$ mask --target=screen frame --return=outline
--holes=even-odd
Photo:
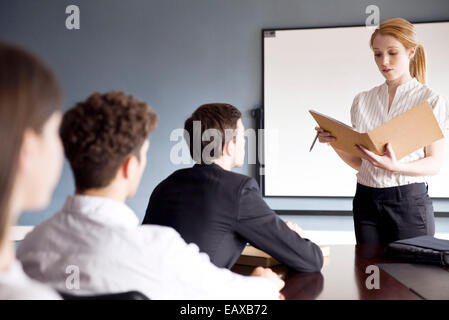
[[[262,102],[261,107],[254,112],[254,115],[256,119],[256,126],[257,132],[260,128],[264,133],[265,123],[265,60],[265,33],[270,32],[294,30],[295,31],[317,29],[334,29],[356,27],[365,27],[365,25],[342,25],[338,26],[324,26],[302,27],[269,28],[263,28],[260,35],[261,37],[262,57],[261,61],[262,73],[261,86],[262,84]],[[257,140],[256,145],[256,154],[263,157],[263,165],[257,156],[256,165],[256,179],[259,183],[264,198],[270,198],[277,199],[275,198],[298,199],[352,199],[354,196],[324,196],[314,195],[302,196],[280,195],[266,195],[265,175],[260,172],[264,170],[265,159],[264,158],[264,147],[265,149],[264,141]],[[414,25],[434,23],[449,23],[449,20],[436,20],[415,22],[408,20]],[[432,197],[432,199],[449,200],[449,197]],[[296,212],[303,210],[292,210]],[[449,214],[449,212],[444,212],[445,214]]]

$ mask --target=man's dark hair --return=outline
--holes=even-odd
[[[125,160],[132,154],[136,155],[138,159],[140,150],[145,141],[156,126],[157,116],[148,104],[122,92],[112,91],[103,94],[95,93],[90,96],[83,102],[79,102],[63,116],[60,132],[65,154],[69,162],[73,172],[77,191],[80,192],[88,189],[105,187],[110,183]]]
[[[226,134],[226,130],[235,130],[237,126],[237,122],[242,116],[241,112],[235,107],[229,104],[219,103],[211,103],[202,105],[196,109],[194,113],[185,121],[184,128],[186,132],[185,138],[189,148],[191,156],[195,161],[200,162],[201,156],[205,147],[212,143],[214,147],[213,150],[222,150],[226,142],[233,137]],[[203,141],[202,138],[204,132],[211,129],[216,130],[220,137],[216,142],[215,137],[211,138],[211,141]],[[194,122],[198,121],[201,126],[200,136],[198,137],[194,136]],[[198,141],[201,150],[194,150],[194,139],[199,137],[200,141]],[[221,156],[221,154],[215,154],[211,153],[212,158],[217,158]],[[198,151],[200,155],[195,155]]]

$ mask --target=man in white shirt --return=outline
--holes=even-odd
[[[52,286],[60,291],[75,294],[91,294],[110,293],[137,290],[152,299],[279,299],[279,290],[285,285],[270,269],[258,268],[248,277],[237,275],[226,269],[217,268],[211,263],[207,254],[200,253],[196,244],[186,244],[177,232],[170,228],[159,226],[141,226],[134,212],[125,204],[125,200],[135,194],[146,165],[146,156],[149,146],[149,135],[156,125],[157,117],[147,104],[121,92],[109,92],[105,94],[94,93],[86,101],[79,103],[64,115],[60,131],[66,155],[69,161],[75,178],[76,194],[68,197],[62,210],[30,232],[18,247],[17,255],[26,273],[31,277]]]

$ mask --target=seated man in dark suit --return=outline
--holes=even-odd
[[[322,268],[323,258],[320,248],[312,242],[300,236],[300,230],[297,225],[285,222],[274,213],[263,200],[258,185],[254,179],[244,175],[231,172],[232,167],[241,167],[244,161],[245,149],[244,129],[240,111],[231,105],[215,103],[200,106],[185,123],[185,138],[188,143],[192,157],[196,163],[193,167],[176,171],[158,185],[152,193],[143,223],[169,226],[177,230],[187,243],[193,242],[198,245],[201,251],[207,253],[214,264],[220,267],[231,268],[238,259],[247,242],[264,251],[282,263],[297,271],[308,272],[316,272]]]

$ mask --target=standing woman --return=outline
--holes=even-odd
[[[57,293],[51,289],[39,283],[28,278],[23,271],[21,265],[15,258],[14,245],[10,238],[10,232],[20,213],[25,210],[43,209],[48,204],[61,172],[63,160],[62,148],[58,133],[61,116],[60,110],[61,100],[60,88],[51,70],[40,60],[23,50],[0,42],[0,209],[0,299],[59,299]]]
[[[358,171],[356,192],[353,202],[353,209],[355,232],[357,243],[387,243],[402,239],[425,235],[434,235],[435,229],[433,206],[428,194],[427,177],[438,173],[443,163],[444,138],[412,153],[397,161],[392,145],[387,144],[384,155],[379,156],[360,146],[355,146],[363,157],[357,157],[335,148],[336,153],[350,166]],[[386,80],[383,84],[358,94],[354,99],[351,110],[351,119],[353,127],[360,132],[367,132],[414,107],[426,101],[430,104],[443,133],[448,127],[449,119],[449,106],[447,100],[426,86],[426,58],[423,46],[417,41],[414,26],[400,17],[383,21],[371,36],[370,43],[378,69]],[[329,133],[318,127],[320,142],[326,143],[336,141]]]

